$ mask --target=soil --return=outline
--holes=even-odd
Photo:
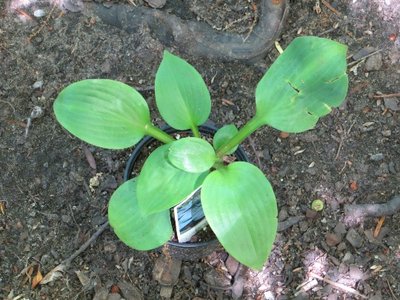
[[[242,299],[361,299],[358,293],[369,299],[398,299],[400,295],[400,214],[386,216],[376,238],[373,234],[382,218],[348,219],[345,214],[344,205],[386,202],[400,193],[400,144],[399,140],[400,82],[400,2],[393,0],[304,0],[291,2],[291,8],[278,42],[283,48],[298,35],[316,35],[333,39],[348,45],[350,88],[345,104],[319,121],[315,129],[301,134],[287,136],[270,128],[263,128],[246,140],[243,146],[252,161],[263,170],[275,189],[279,208],[279,220],[283,222],[297,216],[298,222],[278,234],[273,251],[263,271],[231,271],[234,261],[223,251],[194,262],[183,262],[171,295],[173,299],[229,299],[242,294]],[[56,4],[63,2],[6,0],[0,3],[0,170],[0,299],[122,299],[160,299],[165,291],[152,274],[159,252],[139,252],[124,246],[108,227],[86,251],[75,258],[61,277],[47,284],[35,286],[35,282],[69,256],[85,242],[106,220],[107,203],[113,190],[123,181],[123,169],[131,150],[111,151],[85,145],[62,129],[53,116],[52,104],[59,91],[68,84],[84,78],[110,78],[120,80],[141,90],[150,105],[154,122],[161,125],[161,120],[156,111],[152,87],[164,46],[144,28],[136,33],[128,33],[81,14],[62,11]],[[219,124],[233,123],[241,127],[254,113],[254,90],[264,71],[279,54],[273,47],[265,59],[254,64],[218,61],[186,55],[184,50],[172,47],[171,51],[187,59],[204,77],[213,98],[212,120]],[[187,1],[168,0],[165,8],[181,16],[212,24],[215,30],[228,30],[245,34],[251,30],[259,2],[249,0],[211,1],[207,0]],[[43,114],[33,120],[27,129],[28,119],[35,106],[42,108]],[[324,209],[317,213],[309,209],[316,198],[324,202]],[[96,168],[90,166],[85,154],[85,146],[93,156]],[[126,5],[145,5],[142,1],[129,0]],[[90,186],[90,179],[96,176],[99,184]],[[243,293],[236,291],[242,281]],[[366,58],[374,49],[378,52]]]

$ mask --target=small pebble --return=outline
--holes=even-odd
[[[392,162],[389,162],[388,167],[388,169],[391,174],[395,174],[397,173],[396,168],[394,162],[390,161]]]
[[[327,233],[325,237],[326,242],[328,246],[332,247],[338,245],[341,241],[341,237],[338,235],[334,233]]]
[[[306,212],[306,218],[311,219],[313,219],[317,217],[318,216],[318,212],[314,210],[310,209],[307,209]]]
[[[382,60],[382,54],[380,53],[378,53],[374,55],[369,57],[366,61],[365,66],[366,71],[377,71],[381,69],[383,63]]]
[[[287,210],[283,207],[279,212],[278,216],[278,220],[281,221],[285,221],[289,216]]]
[[[384,130],[383,132],[382,130],[382,135],[385,137],[390,137],[391,135],[391,130]]]
[[[357,281],[361,280],[363,277],[363,273],[359,268],[359,267],[355,265],[351,265],[349,269],[349,274],[350,278],[351,278]]]
[[[155,8],[161,8],[166,4],[166,0],[145,0],[149,5],[150,7]]]
[[[350,252],[346,252],[346,253],[342,259],[342,262],[346,264],[349,264],[354,263],[354,257]]]
[[[353,60],[358,60],[366,56],[375,51],[375,48],[371,47],[365,47],[361,49],[352,56]]]
[[[384,159],[384,155],[382,153],[378,153],[376,154],[370,155],[370,159],[374,161],[379,161]]]
[[[344,224],[342,222],[338,222],[334,229],[334,232],[338,235],[342,235],[346,234],[347,231]]]
[[[229,273],[233,276],[235,275],[239,267],[239,264],[232,256],[228,256],[227,261],[226,259],[225,264]]]
[[[36,10],[35,10],[33,14],[36,18],[40,18],[45,16],[46,14],[46,12],[42,9],[38,9]]]
[[[275,298],[274,294],[270,291],[266,291],[265,293],[264,291],[264,300],[275,300]]]
[[[339,245],[337,246],[337,250],[341,252],[345,250],[346,248],[346,243],[344,242],[343,242],[339,243]]]
[[[346,239],[353,247],[358,248],[362,246],[363,240],[362,238],[355,229],[351,228],[348,232],[346,236]]]
[[[211,269],[207,271],[206,271],[204,275],[204,279],[206,282],[207,283],[212,286],[223,287],[227,287],[231,285],[231,280],[224,275],[224,274],[220,272],[215,269]]]
[[[43,85],[43,81],[41,80],[37,81],[32,85],[33,90],[34,89],[41,89]]]
[[[106,243],[104,246],[104,251],[107,253],[115,253],[117,249],[117,247],[115,243],[113,243],[109,242],[111,243]]]
[[[398,99],[396,98],[384,98],[384,104],[387,109],[389,109],[393,111],[400,111],[400,104]]]

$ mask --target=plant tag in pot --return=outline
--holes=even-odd
[[[179,243],[189,242],[194,235],[200,230],[206,226],[207,224],[201,204],[200,197],[200,191],[201,187],[197,189],[174,208],[174,214],[177,238]]]

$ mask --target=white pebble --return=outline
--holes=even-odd
[[[45,11],[41,9],[38,9],[34,11],[33,15],[38,18],[40,18],[46,15],[46,12]]]
[[[40,80],[38,81],[37,81],[32,85],[33,89],[38,89],[42,88],[43,84],[43,82],[44,81]]]

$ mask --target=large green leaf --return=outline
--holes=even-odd
[[[66,87],[58,96],[54,103],[54,110],[57,120],[71,133],[81,139],[91,144],[101,147],[111,149],[120,149],[129,147],[135,144],[143,137],[146,132],[145,128],[151,124],[149,110],[146,102],[138,92],[126,84],[116,81],[104,79],[89,79],[74,83]]]
[[[332,107],[338,107],[345,98],[348,87],[348,78],[346,74],[346,46],[331,40],[315,37],[299,37],[294,40],[278,58],[269,69],[258,84],[256,91],[256,118],[263,123],[285,132],[301,132],[313,128],[320,117],[329,113]]]
[[[137,191],[137,195],[140,209],[145,213],[150,214],[166,210],[172,207],[182,201],[187,196],[200,186],[208,172],[198,173],[189,173],[177,168],[170,163],[168,159],[168,155],[170,144],[166,144],[156,149],[147,159],[138,178]]]
[[[221,128],[215,133],[213,141],[213,145],[215,149],[219,149],[220,147],[226,143],[234,136],[238,133],[238,130],[235,125],[231,124],[230,125],[226,125]],[[238,147],[238,145],[233,148],[227,152],[227,154],[231,154],[235,152]]]
[[[168,158],[171,163],[176,167],[187,172],[194,173],[199,173],[204,172],[208,170],[212,167],[215,162],[217,158],[214,150],[212,146],[206,141],[200,138],[190,137],[186,137],[188,138],[183,138],[172,143],[169,150]]]
[[[164,56],[162,61],[156,74],[155,85],[156,104],[162,117],[171,127],[181,130],[192,129],[199,125],[203,124],[208,119],[211,108],[211,103],[209,91],[200,74],[192,66],[182,59],[164,50]]]
[[[261,269],[271,250],[277,231],[277,206],[274,193],[269,182],[258,168],[251,164],[244,162],[235,162],[208,175],[202,186],[201,195],[202,206],[208,223],[227,252],[245,265],[255,269]]]
[[[119,187],[113,194],[109,203],[108,212],[108,216],[110,224],[119,239],[127,245],[138,250],[148,250],[156,248],[162,245],[170,239],[172,235],[172,228],[169,211],[167,210],[155,214],[147,215],[143,214],[139,208],[136,196],[136,179],[131,179]]]

